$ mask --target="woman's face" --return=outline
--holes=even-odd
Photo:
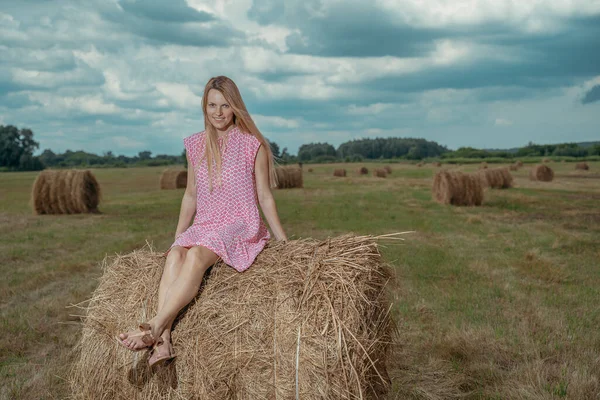
[[[214,89],[210,89],[207,98],[207,106],[206,110],[209,121],[216,129],[217,131],[226,132],[233,124],[234,113],[230,105],[226,100],[221,92]]]

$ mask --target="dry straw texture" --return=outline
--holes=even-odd
[[[479,171],[479,175],[483,185],[490,188],[499,189],[504,189],[513,187],[513,178],[508,169],[506,168],[497,168],[493,169],[487,169]]]
[[[392,172],[392,170],[390,166],[388,165],[387,165],[383,167],[387,173],[387,174],[391,174]]]
[[[389,314],[388,286],[389,272],[382,262],[378,247],[372,237],[346,235],[319,242],[311,239],[269,244],[247,272],[239,273],[220,262],[213,267],[198,296],[176,319],[172,337],[177,358],[171,363],[157,369],[148,369],[146,351],[133,353],[118,345],[113,336],[152,316],[156,309],[158,287],[164,261],[161,255],[147,248],[103,261],[104,272],[88,305],[81,339],[76,348],[76,360],[69,376],[72,398],[79,399],[339,399],[382,398],[389,388],[386,362],[394,329]]]
[[[285,166],[283,167],[277,167],[275,170],[277,176],[278,186],[276,186],[280,189],[297,188],[303,188],[303,176],[301,167],[291,166]]]
[[[452,172],[444,170],[439,172],[435,175],[432,188],[432,192],[434,200],[442,204],[448,204],[460,206],[477,206],[482,204],[484,195],[482,182],[478,176],[466,174],[459,172]]]
[[[369,174],[369,170],[365,167],[364,166],[360,168],[359,168],[357,172],[360,175],[367,175]]]
[[[98,212],[98,207],[101,197],[100,187],[94,175],[88,170],[44,170],[39,174],[34,182],[32,189],[32,204],[34,213],[39,214],[69,214]]]
[[[548,182],[553,180],[554,176],[553,170],[549,167],[545,165],[535,165],[530,171],[530,179],[536,181],[544,181]]]
[[[589,165],[585,162],[580,162],[576,164],[575,169],[578,170],[589,170]]]
[[[168,189],[173,189],[186,188],[187,184],[187,170],[171,169],[167,169],[162,173],[160,180],[160,188],[170,190]]]
[[[378,169],[375,169],[373,174],[375,177],[386,178],[387,176],[387,172],[386,170],[381,168],[376,168]]]
[[[338,177],[346,177],[347,173],[345,169],[335,169],[333,175],[333,176]]]

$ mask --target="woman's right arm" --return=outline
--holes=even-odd
[[[181,205],[180,214],[175,236],[176,238],[186,230],[190,225],[196,211],[197,203],[195,174],[194,167],[190,160],[189,151],[186,155],[188,163],[187,185],[184,194]]]

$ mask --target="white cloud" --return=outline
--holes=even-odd
[[[155,84],[156,88],[168,101],[170,105],[183,109],[200,109],[203,98],[193,93],[188,85],[176,83],[160,82]]]
[[[510,120],[503,118],[496,118],[494,124],[497,126],[509,126],[513,125],[513,122]]]
[[[134,150],[141,150],[146,144],[146,143],[124,136],[115,136],[111,138],[114,145],[118,147],[118,148]]]
[[[256,122],[258,127],[261,128],[263,125],[272,127],[292,129],[299,127],[301,123],[299,119],[289,119],[277,116],[267,116],[259,114],[253,114],[252,117]]]
[[[348,114],[355,115],[374,115],[389,111],[395,108],[400,106],[400,105],[388,103],[376,103],[366,106],[358,106],[353,104],[348,107]]]

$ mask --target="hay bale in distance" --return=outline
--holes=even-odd
[[[389,387],[386,364],[389,353],[392,331],[386,287],[389,277],[388,271],[382,262],[377,245],[371,237],[343,236],[319,242],[311,239],[282,243],[272,242],[260,253],[252,267],[240,274],[220,261],[214,266],[199,295],[177,318],[171,335],[177,359],[153,373],[147,369],[147,352],[130,352],[115,342],[114,334],[133,328],[142,319],[154,315],[157,305],[157,292],[165,257],[147,248],[103,261],[104,273],[89,303],[81,337],[69,379],[72,397],[76,399],[111,398],[162,399],[166,398],[199,399],[242,399],[291,398],[314,399],[318,398],[337,399],[382,398]]]
[[[418,167],[422,167],[424,165],[423,162],[420,162],[415,165]]]
[[[282,166],[275,169],[276,174],[278,183],[277,186],[278,189],[299,188],[303,188],[303,176],[301,167],[291,166]]]
[[[575,167],[576,170],[589,170],[589,165],[585,162],[580,162],[576,164]]]
[[[347,171],[344,169],[335,169],[333,175],[333,176],[338,177],[346,177],[347,175]]]
[[[552,161],[548,158],[543,158],[542,162],[544,163],[548,163]]]
[[[530,179],[534,181],[543,181],[547,182],[552,181],[554,177],[554,173],[552,169],[545,165],[541,164],[533,167],[530,171]]]
[[[358,174],[361,175],[367,175],[369,174],[369,170],[365,167],[364,166],[360,168],[357,171]]]
[[[32,200],[33,210],[35,214],[60,214],[93,213],[98,212],[98,207],[101,197],[101,192],[100,187],[94,175],[88,170],[44,170],[39,174],[34,182],[32,189]]]
[[[433,199],[442,204],[448,204],[460,206],[478,206],[482,204],[484,195],[483,186],[480,178],[475,175],[466,174],[456,171],[441,170],[435,175],[432,188]]]
[[[520,168],[519,167],[515,162],[515,164],[511,164],[509,167],[509,170],[512,171],[516,171]]]
[[[495,168],[493,169],[487,169],[479,171],[479,175],[483,185],[491,188],[498,189],[502,189],[511,188],[513,185],[513,178],[508,169],[506,168]]]
[[[382,168],[387,172],[385,173],[390,174],[392,173],[392,169],[391,166],[387,165]]]
[[[313,169],[312,168],[308,168],[308,172],[311,173],[313,172]]]
[[[517,166],[519,167],[523,167],[523,162],[521,160],[517,160],[516,163]]]
[[[436,167],[440,167],[442,166],[441,162],[436,162],[432,164]]]
[[[375,168],[373,174],[375,177],[386,178],[387,176],[387,172],[385,169],[381,168]]]
[[[482,162],[479,167],[479,169],[487,169],[488,167],[488,166],[487,162]]]
[[[162,174],[160,180],[160,189],[167,190],[178,189],[187,187],[187,170],[175,169],[166,169]]]

